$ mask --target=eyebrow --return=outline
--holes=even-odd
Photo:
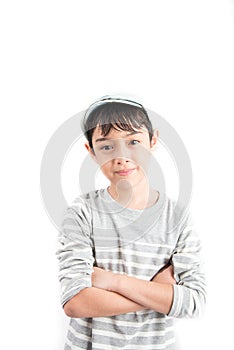
[[[123,137],[125,138],[132,135],[138,134],[142,134],[142,132],[138,131],[134,131],[130,133]],[[101,137],[103,138],[99,138],[94,141],[96,142],[100,142],[112,139],[107,137]]]

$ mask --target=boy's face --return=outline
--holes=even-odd
[[[94,131],[92,139],[93,146],[93,150],[91,150],[87,142],[85,145],[94,160],[98,163],[103,173],[108,179],[112,185],[116,185],[120,184],[120,180],[127,180],[131,186],[136,186],[143,178],[147,176],[147,171],[151,154],[155,147],[157,140],[155,135],[150,142],[148,130],[144,128],[137,129],[133,132],[111,129],[107,136],[102,135],[100,127],[97,127]]]

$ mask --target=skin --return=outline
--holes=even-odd
[[[101,130],[97,127],[93,134],[93,148],[92,150],[87,142],[85,145],[93,160],[97,162],[103,173],[110,182],[108,190],[112,197],[121,204],[129,208],[136,209],[143,209],[154,204],[156,201],[158,196],[158,192],[151,188],[150,189],[147,173],[152,152],[154,151],[157,143],[157,132],[152,138],[150,142],[148,131],[144,128],[138,129],[136,133],[131,133],[124,131],[112,129],[109,134],[105,137],[101,134]]]
[[[147,176],[147,171],[151,155],[155,148],[157,143],[157,134],[155,134],[150,142],[148,131],[145,128],[137,129],[135,133],[112,129],[107,136],[103,136],[99,127],[94,130],[92,141],[94,146],[92,150],[87,142],[85,146],[93,159],[100,167],[103,173],[108,179],[110,183],[108,190],[113,199],[126,207],[139,210],[153,205],[158,199],[159,193],[151,188]],[[150,282],[126,275],[119,274],[96,267],[92,275],[92,287],[84,289],[67,302],[64,306],[65,313],[70,317],[91,317],[112,316],[147,309],[151,309],[164,314],[168,314],[172,305],[173,297],[173,286],[176,282],[173,276],[173,266],[167,266],[164,270],[159,272]]]

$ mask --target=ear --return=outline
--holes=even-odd
[[[85,145],[85,147],[89,153],[92,158],[92,159],[96,161],[96,156],[93,150],[90,146],[88,142],[86,142]]]
[[[150,143],[151,151],[154,151],[156,148],[157,143],[158,139],[158,131],[159,130],[155,129]]]

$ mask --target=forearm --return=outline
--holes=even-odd
[[[110,286],[108,290],[116,292],[133,301],[138,304],[142,305],[146,308],[151,309],[164,314],[168,314],[171,308],[173,300],[173,288],[172,284],[152,282],[150,281],[146,281],[125,275],[116,274],[116,277],[111,280]]]
[[[93,287],[84,289],[67,302],[64,306],[64,310],[67,316],[75,318],[88,317],[101,317],[112,316],[136,311],[143,310],[145,307],[131,300],[124,296],[112,291],[108,291]]]

